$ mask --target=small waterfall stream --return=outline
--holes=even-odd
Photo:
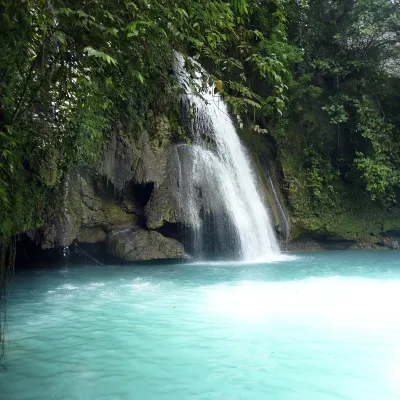
[[[70,174],[67,172],[65,175],[64,181],[63,196],[63,210],[62,233],[62,242],[63,250],[62,252],[64,259],[68,259],[67,258],[69,254],[69,247],[67,244],[67,232],[69,219],[68,212],[68,202],[69,188]]]
[[[200,96],[195,94],[189,84],[189,75],[185,68],[185,62],[182,55],[175,53],[175,73],[180,83],[185,90],[185,94],[181,100],[193,134],[192,145],[180,145],[178,151],[181,164],[181,175],[179,205],[180,220],[191,227],[194,233],[192,238],[195,256],[204,257],[209,253],[220,253],[247,261],[254,260],[270,260],[279,255],[279,249],[268,213],[260,196],[247,154],[239,139],[225,103],[219,95],[214,93],[214,86],[207,84]],[[198,86],[202,87],[201,74],[197,73]]]
[[[266,161],[263,162],[264,166],[271,190],[275,200],[275,203],[277,207],[281,226],[280,230],[283,238],[284,249],[287,250],[288,246],[288,242],[290,237],[290,225],[289,220],[284,210],[280,201],[273,182],[268,165]]]

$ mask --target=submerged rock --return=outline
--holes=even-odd
[[[140,261],[156,259],[169,259],[186,258],[185,252],[183,246],[175,239],[165,237],[156,231],[149,231],[139,228],[127,229],[117,232],[110,233],[107,238],[106,243],[106,249],[109,254],[125,261]]]

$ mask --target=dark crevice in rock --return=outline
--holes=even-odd
[[[57,248],[50,249],[44,250],[41,247],[41,243],[33,241],[32,239],[25,234],[18,235],[16,246],[16,255],[15,266],[17,267],[26,266],[37,263],[42,262],[51,262],[61,260],[62,256],[61,249]]]
[[[178,240],[179,242],[183,242],[183,235],[182,228],[181,224],[177,223],[173,223],[167,222],[164,225],[157,229],[155,230],[164,236]]]
[[[387,237],[396,237],[396,238],[400,237],[400,230],[396,229],[390,229],[392,230],[388,230],[383,233],[380,234]]]
[[[96,262],[103,264],[117,264],[123,261],[115,257],[107,252],[106,247],[105,241],[95,243],[84,243],[76,242],[72,243],[69,249],[68,258],[68,262],[75,264],[96,264]]]
[[[74,241],[65,249],[62,247],[56,247],[49,249],[42,249],[40,245],[31,240],[27,235],[24,234],[19,236],[17,243],[15,268],[34,268],[39,267],[50,266],[77,264],[96,264],[96,261],[103,264],[110,264],[120,263],[121,260],[113,256],[106,251],[105,241],[93,243],[83,243],[78,241]]]
[[[297,238],[289,243],[288,249],[292,251],[301,251],[305,250],[309,251],[322,250],[340,250],[355,249],[361,246],[354,240],[347,240],[333,237],[327,234],[316,234],[306,233],[301,235]]]
[[[150,183],[141,184],[137,184],[133,185],[133,187],[132,192],[135,199],[143,208],[147,205],[148,201],[149,201],[154,189],[154,182],[148,182]]]

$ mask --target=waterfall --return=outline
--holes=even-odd
[[[192,234],[193,252],[199,257],[221,254],[247,261],[254,260],[270,260],[279,256],[279,249],[267,211],[258,190],[255,178],[246,152],[239,139],[225,103],[219,94],[215,94],[215,87],[204,83],[201,78],[203,73],[196,72],[196,86],[203,87],[199,95],[195,93],[190,84],[190,77],[185,67],[185,62],[182,55],[175,53],[174,61],[175,73],[179,82],[186,92],[182,97],[182,106],[192,134],[192,145],[178,145],[178,152],[181,165],[181,176],[179,184],[179,220],[191,228]]]

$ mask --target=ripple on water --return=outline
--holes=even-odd
[[[75,286],[71,284],[66,284],[62,285],[56,288],[56,290],[76,290],[80,288],[77,286]]]

